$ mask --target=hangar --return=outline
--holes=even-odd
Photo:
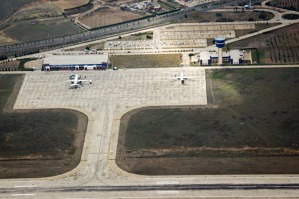
[[[50,55],[45,57],[43,61],[42,67],[41,71],[48,71],[69,70],[106,70],[108,66],[108,55],[100,54],[101,55],[97,54],[93,55]]]

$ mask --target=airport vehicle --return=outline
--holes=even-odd
[[[177,77],[175,73],[173,78],[172,76],[172,79],[175,79],[180,80],[181,84],[184,84],[185,82],[185,80],[189,79],[193,79],[196,77],[190,77],[184,76],[183,71],[182,73],[181,71],[180,76]]]
[[[83,82],[85,81],[89,81],[90,84],[92,84],[92,80],[82,80],[82,79],[81,75],[75,74],[76,75],[72,75],[70,76],[68,81],[72,82],[71,83],[69,86],[69,89],[74,89],[83,87]]]

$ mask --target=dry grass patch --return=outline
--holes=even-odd
[[[154,54],[152,55],[115,55],[111,57],[111,64],[114,66],[121,68],[143,68],[162,67],[177,67],[180,65],[181,61],[181,55],[179,54]]]
[[[90,1],[88,0],[56,0],[58,1],[54,1],[53,3],[63,10],[68,9],[74,8],[85,5],[86,4]]]
[[[127,11],[123,11],[118,8],[103,7],[85,16],[79,18],[80,22],[91,28],[93,28],[105,26],[135,19],[140,18],[141,16],[132,12]]]

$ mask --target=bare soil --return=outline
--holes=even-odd
[[[53,3],[63,10],[68,9],[74,8],[85,5],[86,4],[90,1],[88,0],[54,0]]]
[[[1,110],[0,117],[0,173],[1,178],[27,178],[52,176],[64,173],[73,169],[77,166],[80,161],[81,157],[87,124],[88,119],[85,115],[79,112],[71,110],[56,109],[38,110],[14,110],[12,109],[24,76],[20,75],[1,75],[0,80],[2,83],[0,87],[0,106]],[[16,86],[11,87],[12,84]]]
[[[142,16],[128,11],[123,11],[118,7],[103,7],[85,16],[79,18],[79,21],[85,25],[91,28],[95,28],[114,24],[139,18],[143,17]]]
[[[124,115],[121,121],[116,163],[121,168],[131,173],[150,175],[183,175],[206,174],[299,174],[299,168],[299,120],[298,116],[299,112],[299,68],[285,68],[283,69],[263,69],[217,70],[207,71],[207,91],[209,106],[168,107],[150,107],[134,110]]]
[[[10,62],[2,63],[0,65],[0,71],[11,70],[15,70],[19,67],[20,61],[8,61]]]

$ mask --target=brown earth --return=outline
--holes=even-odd
[[[86,4],[90,1],[88,0],[57,0],[53,1],[53,3],[62,9],[62,10],[74,8],[85,5]]]
[[[16,154],[12,153],[0,153],[0,174],[1,178],[31,178],[52,176],[62,174],[69,171],[73,169],[78,165],[80,161],[84,142],[88,119],[85,115],[77,111],[69,110],[58,109],[36,110],[18,110],[12,109],[22,83],[24,76],[20,76],[17,80],[14,87],[13,91],[10,95],[5,106],[3,111],[5,117],[5,114],[28,114],[29,117],[33,116],[37,113],[44,113],[46,114],[53,113],[56,115],[63,113],[73,115],[77,118],[77,122],[76,126],[72,127],[71,131],[75,133],[74,135],[75,137],[73,142],[68,150],[61,151],[57,154],[52,153],[50,154],[30,149],[26,149],[26,152],[20,151]],[[10,136],[6,136],[6,143],[9,143]],[[24,143],[12,143],[15,145],[21,145]],[[52,142],[49,140],[45,140],[45,142]],[[29,152],[29,156],[27,150],[33,150]],[[42,139],[38,139],[39,143]],[[68,140],[64,140],[64,142],[68,142]],[[27,138],[24,142],[28,141]],[[45,128],[51,128],[50,126]]]
[[[140,18],[141,16],[132,12],[127,11],[123,11],[118,7],[103,7],[85,16],[79,18],[79,21],[83,24],[91,28],[93,28],[105,26],[135,19]]]
[[[0,65],[0,71],[5,71],[5,69],[17,69],[20,63],[20,61],[8,61],[10,62],[2,63]]]

